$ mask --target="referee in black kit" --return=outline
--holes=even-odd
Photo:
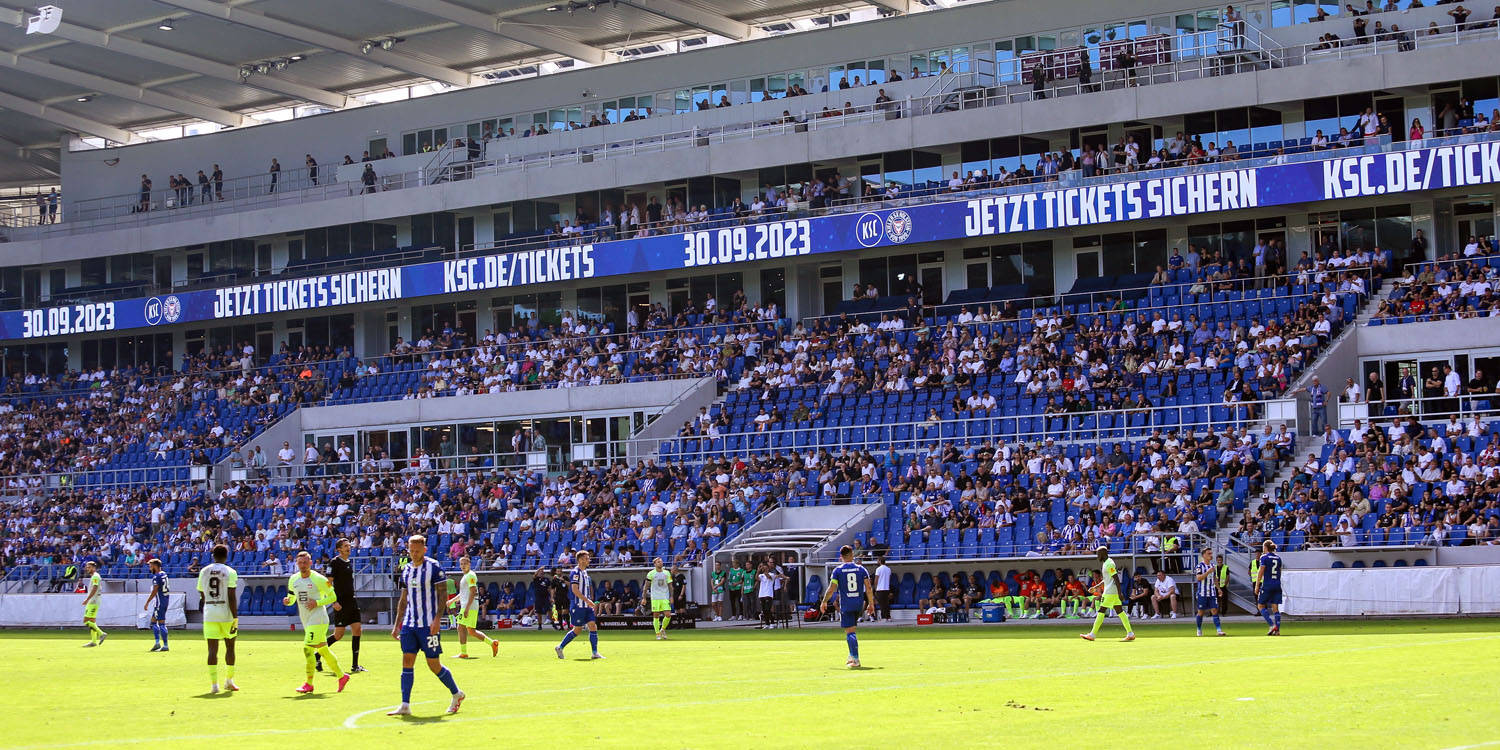
[[[336,557],[329,562],[329,574],[336,598],[333,608],[332,623],[335,631],[328,639],[329,648],[342,638],[347,627],[352,631],[351,647],[353,659],[351,673],[367,671],[359,664],[360,641],[362,632],[361,614],[355,595],[353,566],[350,557],[352,545],[346,538],[340,538],[336,544]],[[317,667],[321,671],[321,658]]]

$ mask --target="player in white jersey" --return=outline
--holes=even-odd
[[[239,689],[233,680],[235,668],[235,640],[237,636],[238,613],[237,590],[237,572],[227,564],[228,547],[220,543],[212,549],[212,563],[201,570],[197,582],[197,589],[202,595],[204,623],[204,636],[208,644],[207,664],[211,680],[211,693],[219,692],[218,673],[218,646],[221,639],[225,646],[225,661],[227,670],[224,689],[235,692]]]
[[[457,606],[458,633],[460,648],[460,659],[470,659],[467,648],[468,636],[472,634],[491,646],[492,656],[498,656],[499,643],[477,629],[479,613],[479,589],[476,572],[471,569],[472,562],[470,556],[464,555],[459,560],[462,574],[458,587],[458,594],[448,599],[449,608]]]
[[[351,676],[343,672],[327,645],[327,635],[329,620],[326,607],[336,601],[336,595],[332,586],[326,577],[312,569],[312,559],[310,553],[303,551],[296,556],[297,571],[288,580],[288,593],[283,600],[283,604],[296,607],[304,632],[303,652],[305,660],[307,681],[295,691],[304,694],[313,692],[314,688],[312,682],[316,672],[315,657],[321,656],[333,673],[339,676],[337,691],[342,693]]]
[[[653,559],[653,568],[646,575],[654,627],[657,640],[665,640],[667,627],[673,614],[671,590],[672,580],[676,573],[675,567],[670,571],[665,569],[661,556]]]
[[[402,703],[389,716],[411,716],[410,695],[414,680],[414,665],[418,651],[424,654],[428,667],[450,690],[453,698],[446,713],[456,713],[466,696],[457,686],[451,673],[439,660],[442,652],[440,641],[442,590],[447,587],[441,566],[427,554],[426,537],[414,534],[408,541],[409,562],[400,570],[401,591],[391,636],[400,642],[403,658],[401,681]]]

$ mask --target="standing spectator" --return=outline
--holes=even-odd
[[[1032,69],[1033,100],[1043,100],[1047,98],[1045,90],[1049,74],[1044,59],[1039,58],[1036,64]]]
[[[200,201],[204,203],[210,202],[211,198],[210,180],[203,170],[197,170],[197,182],[199,187]]]
[[[1092,64],[1091,55],[1086,47],[1079,54],[1077,59],[1078,67],[1078,77],[1080,89],[1080,93],[1087,93],[1095,90],[1092,80]]]
[[[215,198],[216,201],[221,201],[224,199],[222,189],[224,180],[222,170],[218,164],[214,164],[211,179],[214,186]]]
[[[315,186],[319,185],[318,178],[318,166],[317,162],[310,154],[306,154],[305,159],[305,164],[308,169],[310,182]]]
[[[151,202],[152,182],[146,174],[142,174],[141,178],[137,208],[137,212],[145,212],[149,210]]]
[[[37,224],[42,225],[47,224],[47,213],[46,196],[38,192],[35,198],[35,202],[37,209]]]
[[[361,178],[361,182],[363,186],[362,191],[365,195],[376,192],[376,174],[371,163],[365,163]]]
[[[1116,57],[1116,68],[1122,71],[1122,84],[1131,87],[1138,85],[1136,68],[1137,60],[1132,48],[1128,45],[1123,47]]]
[[[283,446],[278,452],[278,475],[284,478],[290,478],[292,471],[292,466],[295,459],[295,452],[290,448],[289,441],[284,441]]]
[[[1162,602],[1167,602],[1171,620],[1177,618],[1177,585],[1174,579],[1167,575],[1166,571],[1158,571],[1153,582],[1153,593],[1151,597],[1152,607],[1151,619],[1156,619],[1163,616],[1162,611]]]
[[[751,561],[747,560],[742,567],[741,584],[741,593],[742,615],[743,619],[758,619],[758,601],[755,596],[757,585],[757,574]]]
[[[58,220],[58,213],[60,196],[56,188],[52,188],[47,196],[48,204],[48,223],[55,224]]]
[[[892,571],[887,564],[886,557],[882,554],[878,559],[878,565],[875,572],[875,595],[879,618],[888,621],[892,619],[890,611],[892,596],[891,584],[892,580]]]
[[[273,158],[269,171],[270,179],[270,186],[269,193],[273,195],[276,191],[281,168],[277,159]]]
[[[1299,389],[1298,392],[1305,392],[1309,395],[1310,401],[1311,434],[1318,435],[1322,434],[1327,423],[1327,405],[1326,401],[1328,393],[1327,389],[1321,383],[1317,375],[1312,378],[1311,384]]]
[[[304,453],[304,475],[310,476],[318,473],[318,467],[320,463],[320,454],[313,442],[307,441]]]

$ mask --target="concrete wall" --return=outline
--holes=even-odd
[[[699,385],[699,380],[680,379],[577,388],[564,388],[446,398],[382,402],[376,405],[356,404],[305,408],[300,410],[302,431],[310,432],[391,424],[413,424],[507,417],[579,414],[592,411],[659,408],[673,401],[681,394]]]

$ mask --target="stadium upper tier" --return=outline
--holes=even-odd
[[[486,291],[680,269],[727,269],[741,263],[943,240],[1008,236],[1026,231],[1093,226],[1136,219],[1195,216],[1207,212],[1318,201],[1335,192],[1339,197],[1374,196],[1429,185],[1478,184],[1500,173],[1500,133],[1477,132],[1415,142],[1393,143],[1382,137],[1346,141],[1347,147],[1329,151],[1299,140],[1290,153],[1249,160],[1220,155],[1215,161],[1172,146],[1177,156],[1138,173],[1123,169],[1089,177],[1087,168],[1063,169],[1049,156],[1040,175],[973,175],[946,188],[934,185],[812,212],[801,207],[806,195],[770,205],[735,203],[708,213],[674,209],[658,225],[588,223],[573,231],[515,236],[455,259],[382,267],[379,254],[287,266],[285,275],[254,283],[115,300],[118,295],[141,294],[143,284],[57,290],[73,305],[0,312],[0,338],[17,339],[94,333],[444,295]],[[431,258],[431,251],[408,250],[386,255],[393,262]],[[344,271],[331,272],[329,266],[342,263]]]
[[[630,160],[678,164],[674,153],[726,145],[756,152],[742,167],[775,166],[749,162],[788,150],[776,138],[850,126],[873,126],[886,136],[849,133],[819,140],[816,150],[858,144],[865,151],[891,149],[890,136],[898,129],[911,145],[929,145],[930,134],[946,130],[925,116],[1016,105],[1019,117],[997,113],[1002,131],[1021,135],[1043,123],[1058,128],[1096,126],[1100,117],[1119,122],[1185,114],[1197,90],[1251,96],[1241,106],[1273,106],[1255,91],[1284,91],[1291,101],[1322,94],[1313,88],[1321,78],[1332,88],[1344,89],[1346,71],[1332,65],[1312,76],[1298,69],[1327,60],[1404,56],[1405,64],[1358,66],[1374,76],[1355,90],[1390,90],[1407,84],[1408,68],[1429,54],[1446,59],[1448,80],[1474,55],[1452,55],[1454,45],[1495,42],[1495,31],[1480,24],[1453,24],[1440,7],[1403,12],[1406,30],[1333,45],[1318,39],[1316,24],[1276,29],[1279,43],[1255,26],[1212,25],[1189,33],[1171,27],[1168,15],[1131,25],[1127,35],[1100,43],[1096,31],[1081,44],[1026,52],[1021,40],[1007,41],[1004,55],[996,41],[964,45],[966,52],[942,73],[923,64],[914,79],[886,82],[884,70],[848,89],[839,88],[852,80],[821,65],[826,92],[704,109],[699,103],[646,109],[659,116],[599,126],[569,120],[518,128],[515,138],[499,123],[517,118],[478,113],[460,126],[411,120],[411,106],[396,110],[376,107],[328,116],[346,124],[335,129],[304,121],[114,150],[106,170],[93,152],[65,159],[65,188],[60,222],[13,229],[12,240],[172,221],[263,208],[283,208],[366,192],[365,167],[374,169],[374,190],[426,187],[458,179],[500,175],[509,186],[530,190],[554,183],[568,168],[621,161],[629,172]],[[364,162],[348,155],[368,152],[371,141],[349,141],[349,132],[392,133],[399,130],[414,134],[397,158]],[[491,104],[466,91],[426,101],[427,117],[446,100],[455,114]],[[689,178],[704,171],[701,159],[682,160],[680,173],[661,177]],[[603,184],[623,177],[610,168],[591,177],[589,188],[626,186]],[[1234,82],[1239,72],[1273,76],[1265,84],[1242,87]],[[1079,55],[1098,68],[1090,82],[1078,81]],[[546,194],[493,195],[487,189],[481,204],[499,199],[546,198]],[[187,177],[186,190],[169,186],[159,170]],[[1091,106],[1078,107],[1068,99],[1072,96],[1101,97]],[[212,178],[213,164],[230,163],[226,178]],[[137,185],[140,174],[155,175],[144,195]],[[14,224],[36,224],[36,216],[25,211]],[[266,170],[273,154],[283,163],[273,175]],[[523,172],[552,172],[546,179],[516,176]],[[810,154],[819,159],[857,155],[831,152]],[[1048,73],[1040,86],[1033,78],[1038,65]],[[768,138],[766,154],[747,145]],[[626,111],[615,97],[615,118],[624,120]],[[1094,113],[1090,120],[1060,122],[1086,112]],[[1119,54],[1128,50],[1134,55],[1127,70]],[[293,153],[281,153],[288,143],[303,144]],[[267,141],[270,130],[285,131]],[[302,166],[308,155],[317,166]]]

